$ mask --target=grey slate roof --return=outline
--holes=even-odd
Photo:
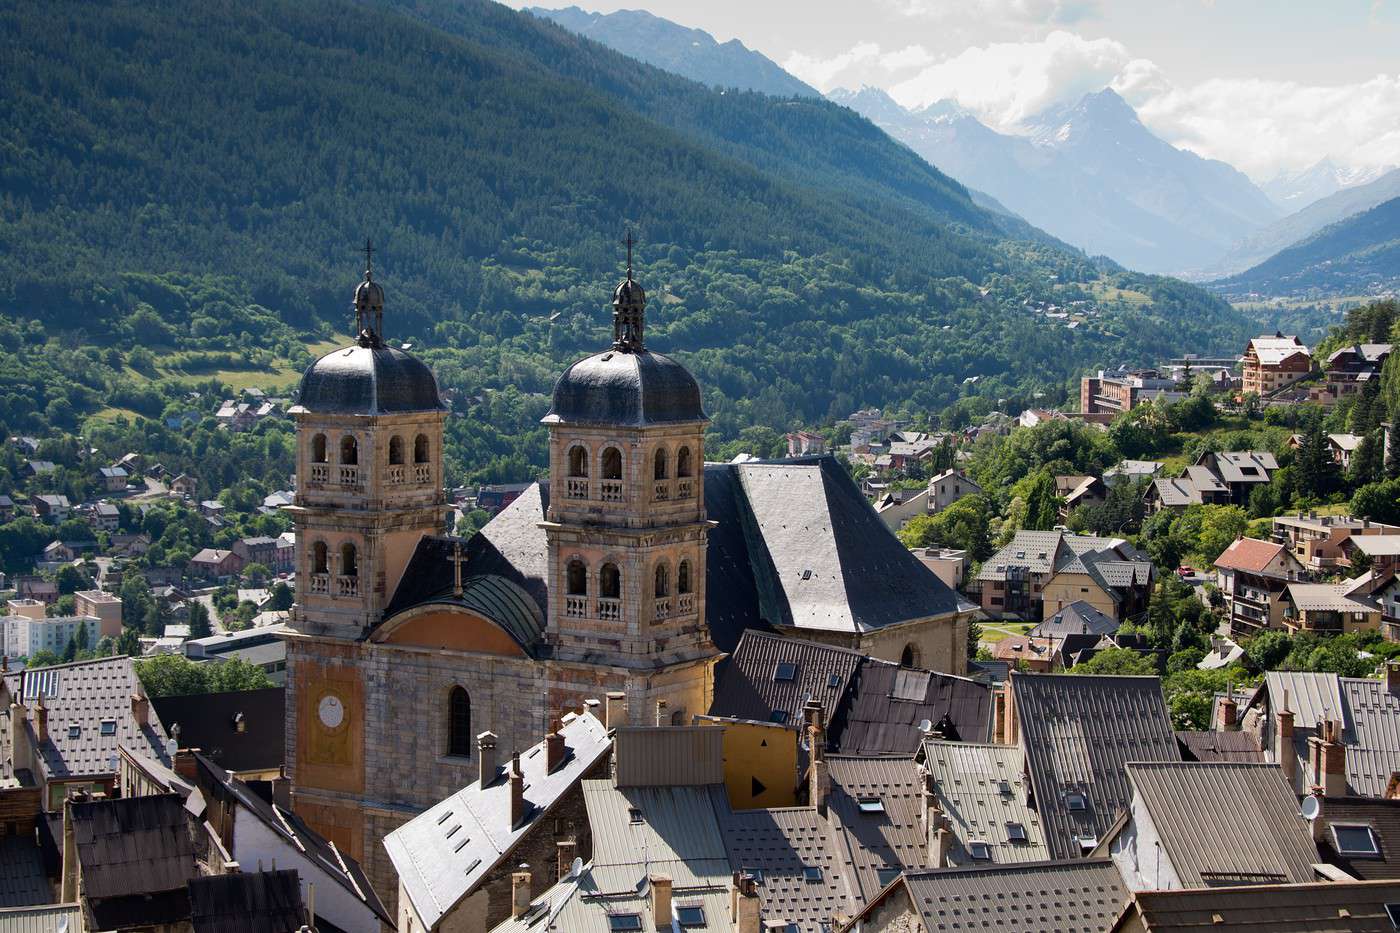
[[[153,698],[152,705],[168,735],[178,723],[180,748],[200,749],[215,763],[230,771],[272,770],[282,766],[285,756],[285,687]],[[242,717],[243,731],[239,731],[236,717]]]
[[[710,531],[707,548],[706,620],[712,640],[720,651],[733,651],[745,629],[771,630],[778,625],[863,633],[894,624],[971,608],[897,540],[876,514],[847,473],[832,456],[705,466],[705,500],[708,517],[719,524]],[[466,543],[465,582],[486,574],[502,577],[529,593],[543,616],[548,600],[547,540],[539,524],[548,512],[548,483],[533,485]],[[421,541],[386,612],[386,617],[452,592],[453,565],[445,558],[451,547],[449,539],[435,538]],[[510,615],[524,624],[519,606]]]
[[[1208,887],[1226,884],[1309,882],[1315,877],[1312,867],[1318,856],[1306,823],[1298,817],[1298,800],[1276,764],[1223,762],[1209,763],[1165,762],[1129,762],[1126,771],[1137,799],[1146,809],[1177,876],[1184,887]]]
[[[1264,754],[1252,736],[1242,731],[1206,731],[1177,731],[1176,735],[1184,761],[1215,762],[1261,762],[1265,760]]]
[[[590,713],[566,716],[561,731],[566,743],[565,764],[547,774],[542,742],[521,755],[526,801],[531,811],[518,827],[510,827],[509,779],[501,778],[484,788],[474,783],[451,795],[389,834],[383,842],[402,884],[426,925],[432,926],[463,897],[470,893],[552,806],[602,759],[612,745],[604,726]]]
[[[372,347],[356,345],[332,351],[313,363],[303,374],[296,406],[290,412],[374,415],[407,412],[445,410],[434,375],[427,365],[405,351],[388,346]]]
[[[710,715],[762,721],[777,721],[774,714],[791,725],[801,725],[803,706],[809,698],[822,701],[828,723],[832,722],[840,702],[845,697],[863,658],[860,652],[810,641],[750,630],[745,632],[728,660],[716,686]],[[780,664],[793,666],[793,679],[778,680],[775,675]]]
[[[292,869],[274,871],[246,872],[190,878],[189,889],[193,933],[287,933],[303,926],[306,919],[302,903],[297,871]]]
[[[1001,549],[984,563],[977,579],[985,581],[998,581],[1007,579],[1007,568],[1024,567],[1029,574],[1042,575],[1064,572],[1089,574],[1109,593],[1113,588],[1150,581],[1152,573],[1151,561],[1125,540],[1067,533],[1059,531],[1018,531],[1010,544]]]
[[[851,870],[848,880],[859,903],[869,900],[885,886],[879,879],[879,870],[884,867],[917,868],[927,864],[926,839],[921,818],[923,803],[920,776],[911,757],[864,758],[828,756],[831,785],[827,808],[836,815],[841,830],[834,840],[840,858]],[[859,805],[861,798],[879,797],[884,807],[881,813],[863,813]]]
[[[961,742],[927,741],[923,745],[924,765],[933,781],[933,792],[955,841],[948,858],[953,866],[987,864],[973,860],[967,846],[970,841],[981,841],[988,845],[993,863],[1046,861],[1049,856],[1038,812],[1029,806],[1030,786],[1026,774],[1024,753],[1019,746]],[[1024,829],[1025,841],[1011,841],[1008,824],[1018,824]]]
[[[868,658],[862,662],[852,687],[832,723],[829,734],[831,749],[846,755],[914,754],[923,739],[918,724],[927,718],[945,738],[980,742],[990,737],[992,704],[990,687],[980,682],[954,675],[899,667],[889,662]]]
[[[1051,674],[1016,674],[1010,680],[1016,715],[1036,803],[1047,838],[1047,848],[1056,859],[1082,856],[1080,840],[1101,838],[1131,800],[1124,764],[1130,761],[1179,761],[1179,753],[1158,678]],[[1086,809],[1070,811],[1064,797],[1069,791],[1085,795]]]
[[[1112,634],[1118,630],[1119,623],[1086,602],[1080,600],[1071,603],[1027,632],[1028,637],[1062,638],[1069,635],[1090,634],[1099,636]]]
[[[1127,896],[1114,863],[1106,859],[1078,859],[1071,862],[1044,862],[985,867],[929,870],[906,875],[907,891],[927,933],[968,930],[976,920],[985,920],[988,929],[1014,930],[1018,933],[1084,933],[1109,930]]]
[[[52,900],[52,890],[45,877],[41,853],[32,836],[0,835],[0,909],[48,903]],[[0,911],[0,933],[4,930],[3,915]]]
[[[684,366],[664,355],[646,350],[634,351],[608,350],[572,363],[558,378],[554,387],[550,412],[542,419],[544,423],[638,427],[659,424],[706,421],[699,385]]]
[[[339,851],[332,842],[314,830],[292,810],[285,809],[261,797],[246,783],[229,773],[202,754],[196,753],[195,758],[201,773],[200,787],[203,793],[231,800],[262,822],[268,831],[302,853],[307,861],[319,868],[355,899],[363,903],[387,922],[392,922],[392,916],[385,908],[360,865],[351,855]],[[313,877],[308,879],[313,884],[319,879]]]
[[[123,744],[168,766],[170,762],[158,716],[151,710],[146,726],[138,726],[131,714],[131,697],[138,683],[131,659],[123,656],[66,664],[7,675],[4,683],[13,696],[23,680],[26,705],[32,706],[38,690],[42,689],[49,712],[48,739],[40,748],[40,765],[46,779],[114,773],[118,746]],[[102,722],[115,721],[114,734],[102,735]],[[33,722],[24,723],[33,739]]]
[[[1342,869],[1354,877],[1362,879],[1400,879],[1400,800],[1390,800],[1352,797],[1325,797],[1317,821],[1321,828],[1318,850],[1324,860]],[[1339,853],[1335,846],[1335,838],[1331,830],[1333,824],[1369,826],[1380,850],[1377,856],[1363,856]]]
[[[829,825],[811,806],[730,812],[726,809],[720,820],[731,867],[751,873],[761,879],[759,888],[763,903],[762,914],[765,921],[796,923],[801,933],[820,933],[821,924],[852,910],[854,893],[848,885],[841,849],[833,844]],[[821,881],[808,881],[803,873],[806,868],[821,869]]]

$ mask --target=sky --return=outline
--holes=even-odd
[[[1283,173],[1302,171],[1327,156],[1345,168],[1400,166],[1400,0],[862,0],[584,0],[589,10],[643,9],[681,24],[706,30],[721,41],[737,38],[820,90],[868,85],[882,88],[911,109],[952,98],[998,130],[1017,132],[1034,112],[1110,86],[1131,102],[1148,127],[1171,143],[1231,163],[1261,184]]]

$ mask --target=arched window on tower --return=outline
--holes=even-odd
[[[340,463],[343,465],[356,465],[358,462],[358,442],[353,436],[347,435],[340,440]]]
[[[676,474],[678,478],[688,478],[692,476],[692,455],[689,446],[681,446],[677,452],[676,461]]]
[[[670,577],[669,568],[666,563],[662,562],[657,564],[654,575],[654,581],[655,597],[660,598],[667,597],[670,593]]]
[[[414,444],[414,460],[415,464],[427,464],[429,461],[429,440],[425,434],[419,434],[415,437]]]
[[[312,437],[311,457],[311,461],[315,463],[327,463],[327,440],[325,434],[317,434]]]
[[[622,480],[622,458],[621,451],[615,447],[608,447],[603,451],[602,460],[602,478],[606,480]]]
[[[388,461],[390,465],[402,465],[404,462],[404,448],[403,439],[399,436],[395,435],[390,440],[388,450]]]
[[[654,480],[664,480],[668,478],[668,456],[666,448],[659,448],[655,451],[654,458]]]
[[[599,594],[601,598],[610,599],[620,599],[620,573],[616,564],[608,563],[602,566],[599,577]]]
[[[358,576],[357,551],[355,545],[351,543],[346,543],[342,545],[340,554],[341,558],[340,570],[341,575],[349,577]]]
[[[471,708],[469,693],[461,685],[454,685],[449,692],[448,703],[448,752],[449,756],[470,757],[472,748]]]
[[[677,575],[677,590],[678,594],[687,594],[691,593],[691,568],[689,560],[684,559],[679,563]]]
[[[328,549],[325,541],[317,541],[312,544],[311,563],[311,574],[326,574],[329,572],[328,561]]]
[[[587,448],[581,445],[575,445],[569,449],[568,458],[568,473],[569,477],[584,478],[588,477],[588,453]]]
[[[578,559],[572,559],[567,566],[567,579],[566,583],[568,595],[583,596],[587,594],[587,569],[584,563]]]

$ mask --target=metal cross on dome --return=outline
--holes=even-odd
[[[461,543],[459,539],[453,542],[453,547],[452,556],[448,559],[454,566],[454,597],[460,599],[463,594],[461,571],[462,565],[468,560],[462,555]]]
[[[367,280],[372,272],[372,255],[374,251],[371,240],[367,237],[363,251],[364,251],[366,259],[365,262],[365,271]]]

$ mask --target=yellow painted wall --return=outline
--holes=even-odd
[[[796,730],[775,724],[731,720],[697,716],[697,722],[718,724],[725,727],[723,746],[726,787],[731,806],[737,810],[796,806],[796,797],[798,749],[798,734]],[[758,794],[754,793],[755,779],[765,788]]]
[[[1112,598],[1098,586],[1096,582],[1086,574],[1059,573],[1048,581],[1042,590],[1043,610],[1043,618],[1048,618],[1075,601],[1083,601],[1117,621],[1121,621],[1118,608]],[[1088,592],[1082,592],[1086,588]]]

